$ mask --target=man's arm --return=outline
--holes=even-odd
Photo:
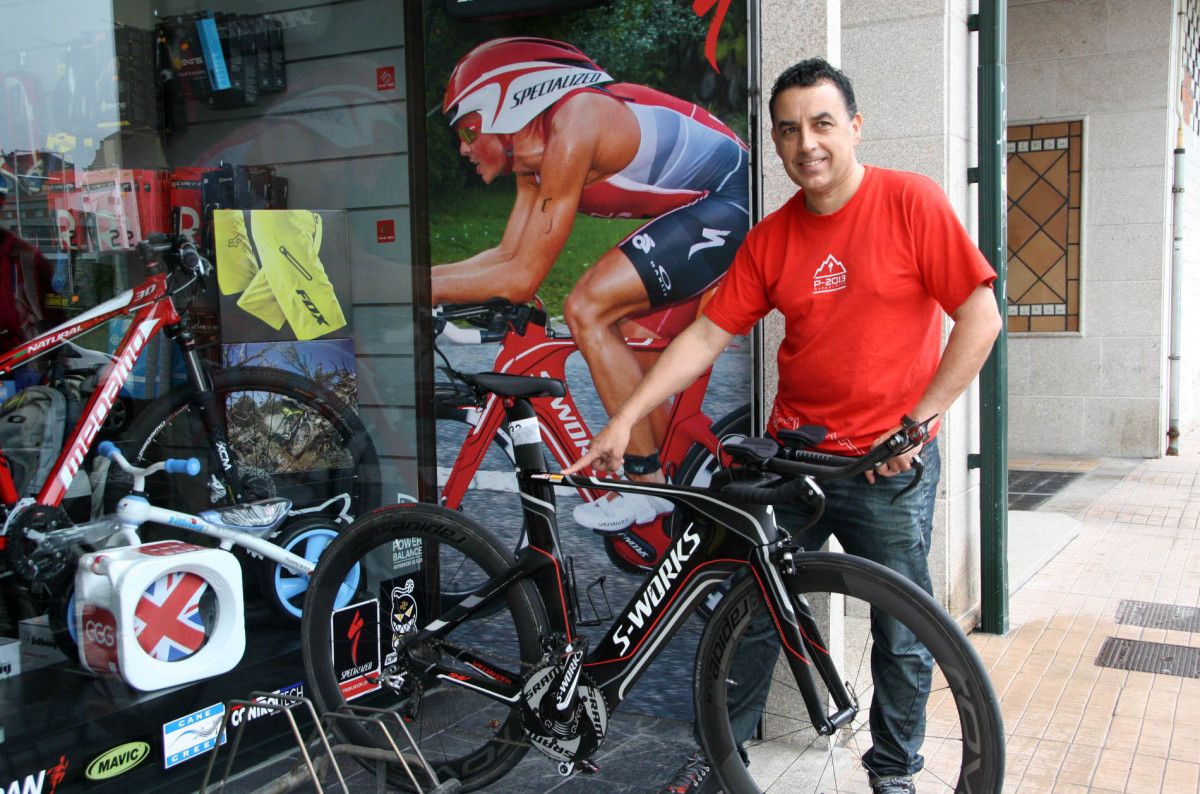
[[[603,127],[582,118],[568,118],[571,108],[565,108],[558,115],[544,153],[539,178],[528,175],[519,175],[517,197],[500,245],[464,261],[435,267],[432,272],[432,303],[481,301],[493,297],[503,297],[514,302],[524,302],[532,299],[566,243],[573,225],[581,194],[592,166]]]
[[[615,471],[623,465],[623,460],[631,429],[635,423],[668,398],[681,391],[707,370],[732,339],[733,335],[718,326],[702,314],[687,329],[668,345],[630,397],[599,434],[595,436],[587,452],[576,463],[564,470],[568,475],[590,465],[599,470]]]
[[[983,365],[1000,330],[1001,319],[992,289],[981,284],[952,314],[955,324],[951,331],[939,365],[926,391],[907,414],[919,422],[934,415],[943,415],[976,377]],[[883,476],[892,476],[911,468],[911,459],[919,452],[917,448],[887,461],[874,471]],[[875,441],[876,445],[897,430],[898,426]],[[874,482],[873,472],[866,472],[868,481]]]

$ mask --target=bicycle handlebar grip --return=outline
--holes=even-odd
[[[115,453],[120,453],[119,449],[112,441],[102,441],[98,447],[98,451],[102,456],[113,459]]]
[[[164,470],[169,473],[174,474],[185,474],[189,476],[195,476],[199,474],[201,469],[201,465],[199,460],[195,458],[190,458],[186,459],[167,459],[164,464]]]

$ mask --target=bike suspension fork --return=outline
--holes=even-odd
[[[189,381],[194,388],[197,397],[196,405],[211,447],[221,467],[229,501],[235,503],[240,500],[240,483],[222,416],[218,396],[215,391],[212,378],[196,346],[195,339],[184,320],[177,324],[166,328],[166,333],[182,352]]]

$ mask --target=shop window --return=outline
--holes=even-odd
[[[1077,332],[1080,327],[1079,291],[1080,277],[1080,219],[1082,159],[1082,120],[1008,127],[1007,151],[1008,271],[1008,332]]]

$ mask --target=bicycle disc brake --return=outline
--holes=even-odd
[[[531,744],[545,755],[557,761],[571,763],[588,759],[599,747],[606,735],[608,724],[608,708],[602,694],[586,672],[580,673],[576,687],[577,701],[573,710],[563,719],[557,713],[556,700],[558,696],[556,682],[561,681],[561,663],[551,660],[535,668],[526,676],[522,696],[521,718],[523,726]]]

